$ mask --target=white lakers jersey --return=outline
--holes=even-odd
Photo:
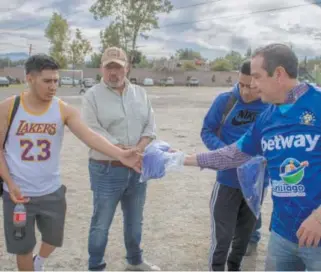
[[[61,185],[59,161],[60,161],[60,153],[64,132],[64,126],[63,115],[61,111],[61,100],[55,96],[46,111],[41,114],[34,113],[27,109],[24,103],[24,97],[22,93],[20,104],[11,126],[5,148],[5,156],[8,166],[10,174],[14,181],[19,187],[23,195],[27,197],[38,196],[49,194],[57,190]],[[4,190],[8,191],[6,184],[4,184]]]

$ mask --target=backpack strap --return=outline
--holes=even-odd
[[[222,127],[224,124],[228,115],[237,101],[237,97],[235,96],[233,92],[231,92],[228,100],[223,113],[222,116],[221,123],[220,121],[220,126],[217,132],[217,136],[220,137],[221,135],[221,131]]]
[[[20,96],[16,96],[14,100],[14,104],[11,112],[9,117],[9,121],[7,130],[3,144],[3,149],[5,148],[5,144],[8,138],[9,133],[11,126],[11,125],[13,121],[19,106],[20,102]],[[3,185],[4,181],[0,175],[0,197],[2,197],[3,193]]]
[[[3,144],[3,149],[5,146],[5,144],[8,138],[9,132],[13,121],[19,106],[20,102],[20,96],[16,96],[14,101],[14,105],[13,106],[12,111],[9,117],[9,122],[5,138]]]

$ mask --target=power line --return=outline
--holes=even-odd
[[[280,11],[307,6],[312,5],[321,4],[321,0],[320,1],[316,1],[312,3],[308,3],[290,6],[276,8],[272,8],[263,10],[253,11],[240,14],[238,14],[222,16],[213,17],[205,19],[191,21],[189,22],[184,22],[169,24],[161,26],[158,29],[166,28],[176,26],[192,24],[199,22],[207,21],[211,20],[220,19],[230,18],[241,17],[249,15],[253,15],[262,13],[266,13],[271,12]]]
[[[182,22],[164,25],[159,27],[158,29],[161,29],[170,27],[174,27],[183,25],[196,24],[194,23],[200,22],[218,19],[232,18],[258,14],[272,12],[282,11],[290,9],[298,8],[300,7],[321,4],[321,0],[320,0],[309,3],[306,3],[302,4],[283,7],[273,8],[262,10],[248,12],[239,14],[218,16],[213,17],[199,20],[195,20],[187,22]],[[38,23],[32,23],[34,24],[25,25],[21,27],[11,30],[9,31],[14,31],[21,30],[27,28],[31,26],[36,26],[40,24]],[[223,0],[217,0],[215,1],[211,1],[190,5],[191,6],[208,4],[211,2],[218,2]],[[66,16],[74,15],[82,12],[84,11],[77,11],[68,15]],[[190,6],[184,6],[186,7],[180,7],[182,8],[186,8]]]
[[[222,0],[217,0],[213,1],[213,0],[211,1],[203,2],[190,5],[174,8],[173,11],[178,10],[185,9],[198,6],[224,1]],[[43,24],[44,22],[41,23],[37,22],[38,23],[33,23],[21,26],[21,27],[16,28],[9,30],[10,32],[15,31],[26,29],[30,27],[38,26]],[[77,10],[79,11],[68,13],[70,14],[62,15],[65,19],[66,19],[71,16],[84,12],[83,10]],[[49,6],[44,6],[39,9],[39,10],[51,7],[51,5]]]
[[[212,3],[224,1],[222,0],[214,0],[210,1],[209,1],[197,3],[190,5],[178,7],[174,7],[172,11],[181,10],[181,9],[185,9],[198,6],[204,5]],[[6,13],[15,11],[21,8],[22,7],[20,4],[19,6],[9,9],[3,10],[5,9],[0,9],[0,13]],[[38,11],[42,10],[46,8],[50,8],[52,7],[52,3],[49,5],[40,7],[40,8],[35,11]],[[26,3],[25,1],[24,3]]]
[[[195,24],[195,23],[213,20],[218,19],[235,18],[240,17],[244,17],[250,15],[254,15],[263,13],[274,12],[282,11],[290,9],[298,8],[300,7],[321,4],[321,0],[314,1],[316,2],[289,6],[274,8],[267,9],[237,14],[229,15],[217,16],[209,18],[199,20],[195,20],[187,22],[182,22],[169,24],[161,26],[158,28],[153,30],[156,31],[162,29],[171,27],[175,27],[183,25]],[[141,36],[149,36],[148,34],[144,34]]]
[[[23,7],[23,5],[24,4],[20,5],[17,7],[6,10],[0,10],[0,13],[13,13],[11,12],[16,11]],[[52,6],[52,2],[50,5],[44,6],[41,7],[36,10],[37,12],[43,10],[47,8],[51,8]],[[25,4],[27,3],[25,2],[23,3]]]
[[[172,11],[178,10],[185,9],[193,7],[200,6],[212,3],[220,2],[224,0],[215,0],[213,1],[209,1],[198,3],[193,4],[185,6],[179,7],[175,7]]]
[[[28,24],[14,29],[8,30],[9,32],[10,30],[10,33],[14,31],[16,31],[26,29],[30,27],[39,26],[47,22],[43,21],[45,22],[39,23],[40,22]],[[84,10],[80,10],[78,11],[73,13],[66,16],[75,15],[79,13],[82,13],[83,11]],[[64,17],[66,19],[67,19],[65,15]]]
[[[5,9],[0,9],[0,13],[5,13],[15,11],[19,9],[20,7],[21,9],[21,6],[18,2],[18,6],[13,8]]]

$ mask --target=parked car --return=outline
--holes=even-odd
[[[174,78],[172,77],[167,77],[165,84],[167,86],[174,86],[175,85]]]
[[[73,85],[73,81],[71,77],[61,77],[60,82],[61,85]]]
[[[61,77],[60,81],[60,85],[78,85],[80,84],[80,80],[76,79],[72,80],[74,79],[70,77]]]
[[[160,79],[158,82],[158,85],[161,86],[166,86],[166,78],[162,78],[164,79]]]
[[[130,78],[130,82],[133,84],[137,84],[137,79],[135,78]]]
[[[14,78],[10,76],[6,76],[6,77],[9,82],[9,84],[20,84],[20,80],[18,78]]]
[[[85,88],[90,88],[96,84],[96,81],[92,78],[84,78],[83,80],[83,84]]]
[[[143,85],[146,86],[153,86],[154,84],[154,80],[150,78],[145,78],[143,82]]]
[[[5,77],[0,77],[0,87],[6,86],[4,87],[9,87],[10,83],[8,79]]]
[[[193,77],[192,77],[188,79],[186,83],[187,86],[199,86],[199,80],[197,78]]]

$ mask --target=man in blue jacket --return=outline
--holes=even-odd
[[[210,203],[211,215],[211,238],[212,240],[209,259],[209,269],[215,271],[224,271],[226,262],[227,261],[228,271],[236,271],[240,270],[242,260],[246,252],[251,235],[256,223],[256,218],[248,206],[243,196],[238,180],[236,168],[217,172],[217,181],[214,185]],[[238,140],[244,135],[254,122],[257,116],[267,108],[268,104],[264,104],[259,98],[258,91],[250,88],[251,80],[250,61],[246,61],[242,65],[240,70],[238,83],[234,87],[232,91],[220,94],[214,101],[204,120],[201,133],[201,137],[204,143],[209,150],[215,150],[231,144]],[[228,254],[231,243],[232,247],[230,254]]]

